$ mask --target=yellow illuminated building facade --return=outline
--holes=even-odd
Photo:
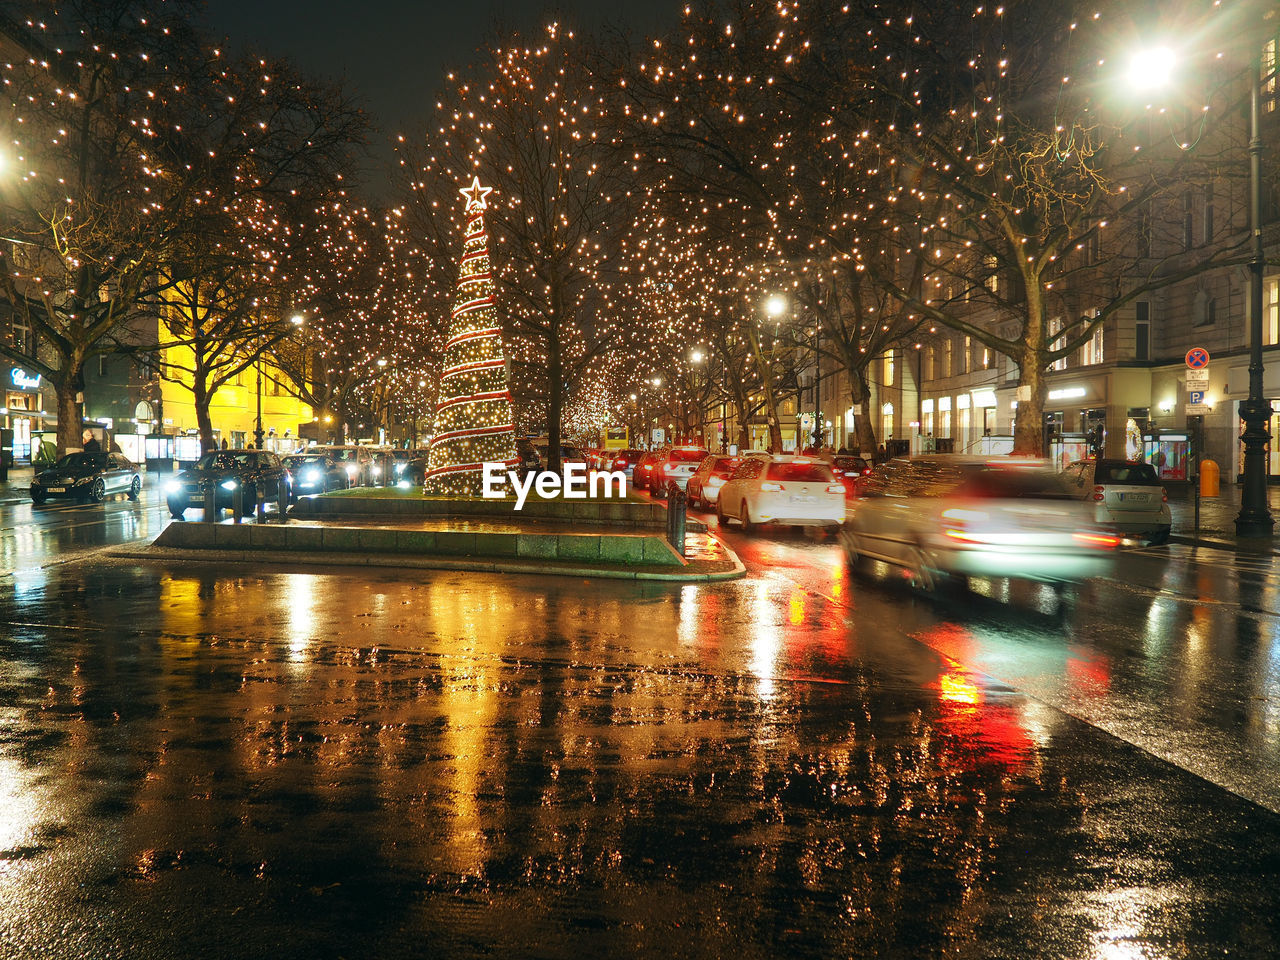
[[[210,415],[216,442],[227,441],[229,447],[243,447],[253,442],[257,417],[260,373],[261,409],[265,448],[288,453],[302,444],[299,435],[300,425],[314,421],[312,407],[289,393],[289,380],[266,355],[256,365],[251,365],[216,390],[211,398]],[[198,436],[199,427],[189,371],[194,367],[194,353],[189,345],[179,343],[162,320],[158,325],[159,342],[164,345],[160,355],[164,373],[160,380],[162,432],[178,437]]]

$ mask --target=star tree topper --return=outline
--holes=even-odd
[[[470,187],[462,187],[459,191],[467,201],[465,210],[468,214],[474,211],[481,211],[487,209],[486,197],[494,189],[489,187],[482,187],[477,175]]]

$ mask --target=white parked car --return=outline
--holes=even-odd
[[[1096,525],[1091,511],[1076,499],[1046,461],[942,455],[889,461],[864,479],[840,536],[852,569],[865,557],[908,570],[917,586],[929,591],[943,581],[973,576],[1035,580],[1060,585],[1108,573],[1120,538]]]
[[[1162,486],[1153,466],[1147,463],[1114,459],[1073,461],[1063,472],[1062,478],[1077,497],[1091,506],[1096,523],[1121,533],[1138,535],[1154,544],[1166,543],[1171,531],[1171,517],[1166,490]]]
[[[708,456],[708,451],[699,447],[675,447],[670,451],[666,460],[655,466],[650,479],[650,488],[654,496],[660,498],[669,497],[676,489],[685,490],[688,482],[704,459]]]
[[[723,525],[735,518],[748,533],[759,523],[777,523],[804,526],[837,527],[845,520],[845,491],[843,485],[837,481],[827,463],[810,457],[783,455],[753,454],[742,459],[719,493],[716,503],[717,515]]]

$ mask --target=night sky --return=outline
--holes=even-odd
[[[213,32],[229,37],[232,49],[254,49],[288,57],[313,76],[343,81],[345,89],[356,96],[375,121],[375,164],[391,165],[390,139],[400,132],[410,136],[421,130],[449,70],[463,68],[473,59],[474,52],[492,37],[517,31],[530,36],[544,23],[554,19],[587,33],[615,25],[643,37],[678,21],[682,0],[564,0],[555,4],[541,0],[461,0],[455,3],[421,0],[207,0],[208,19]],[[377,193],[382,175],[371,175],[370,186]]]

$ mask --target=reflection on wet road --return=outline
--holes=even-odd
[[[838,956],[1125,957],[1276,956],[1280,943],[1280,816],[1204,780],[1195,764],[1162,763],[1149,742],[1182,731],[1192,739],[1169,750],[1209,750],[1251,790],[1275,775],[1275,595],[1264,563],[1202,564],[1185,557],[1134,557],[1123,583],[1094,584],[1064,617],[1041,590],[978,585],[979,594],[955,606],[916,600],[893,580],[849,579],[836,547],[772,532],[750,541],[732,533],[753,573],[739,582],[691,586],[451,573],[147,565],[101,559],[31,568],[0,586],[0,849],[0,954],[6,957]]]

